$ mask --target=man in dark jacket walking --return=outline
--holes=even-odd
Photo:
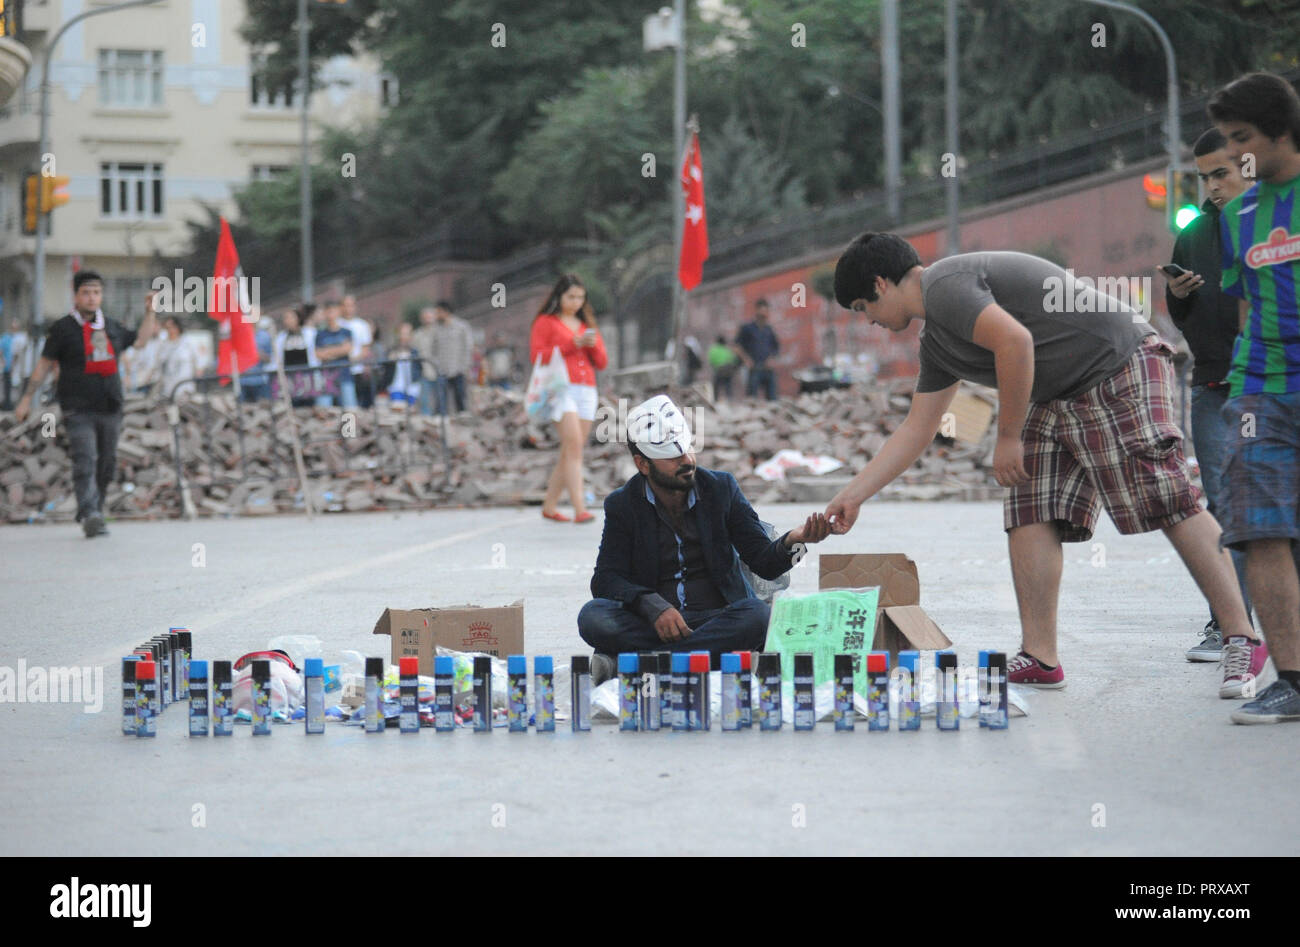
[[[604,528],[591,588],[594,598],[579,611],[579,634],[596,652],[592,670],[595,684],[612,676],[616,653],[656,650],[710,652],[716,665],[723,652],[761,649],[765,641],[770,608],[753,594],[741,574],[739,559],[764,580],[784,575],[802,556],[805,544],[819,542],[830,533],[824,514],[811,515],[802,526],[771,541],[732,474],[697,468],[689,430],[679,410],[667,396],[659,395],[636,407],[628,416],[628,443],[639,473],[606,499]]]
[[[1171,261],[1187,271],[1175,278],[1166,273],[1166,306],[1175,325],[1184,334],[1194,359],[1191,383],[1192,438],[1209,511],[1217,517],[1222,468],[1229,430],[1220,413],[1228,397],[1227,376],[1238,328],[1237,299],[1220,291],[1222,251],[1219,214],[1223,206],[1249,186],[1237,163],[1228,159],[1224,136],[1212,127],[1196,140],[1193,151],[1207,198],[1200,215],[1177,235]],[[1189,661],[1218,662],[1222,652],[1222,632],[1212,612],[1200,642],[1185,653]],[[1251,607],[1246,587],[1244,554],[1237,551],[1231,553],[1248,614]]]

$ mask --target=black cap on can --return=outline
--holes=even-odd
[[[177,633],[182,649],[188,653],[192,651],[192,633],[187,630],[183,630]]]
[[[662,676],[671,676],[671,652],[662,651],[656,653],[657,661],[657,673]]]
[[[988,657],[988,667],[996,667],[1005,670],[1007,661],[1006,654],[1002,652],[989,652]]]
[[[491,659],[489,656],[481,655],[473,658],[473,673],[477,676],[486,676],[491,674]]]
[[[384,674],[383,659],[376,657],[367,657],[365,660],[365,677],[373,677],[382,678]]]
[[[957,666],[957,657],[955,653],[950,651],[942,651],[937,653],[937,667],[941,669],[955,669]]]
[[[781,656],[779,652],[763,652],[759,654],[758,663],[758,673],[763,676],[778,675],[781,673]]]
[[[590,674],[590,660],[589,656],[583,655],[577,655],[571,657],[571,674]]]
[[[638,654],[638,667],[642,672],[654,673],[658,673],[658,656],[652,652],[642,652]]]
[[[135,679],[135,667],[138,661],[124,658],[122,664],[122,677],[123,683],[134,683]]]
[[[211,678],[214,686],[230,682],[232,670],[231,662],[227,660],[214,660],[211,665],[212,669]]]
[[[834,674],[836,678],[842,678],[850,675],[854,673],[853,660],[853,656],[848,654],[836,654],[834,657]]]
[[[262,659],[258,659],[251,662],[252,671],[251,676],[253,681],[259,683],[269,683],[271,675],[269,660]]]
[[[797,676],[812,676],[814,672],[814,656],[810,653],[797,653],[794,657],[794,674]]]

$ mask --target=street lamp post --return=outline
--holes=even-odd
[[[960,253],[959,191],[958,176],[959,170],[958,83],[959,53],[957,27],[957,0],[946,0],[945,24],[946,80],[945,110],[947,150],[953,162],[952,172],[947,179],[946,198],[947,234],[945,244],[945,257]]]
[[[301,255],[301,298],[304,303],[312,301],[314,277],[313,270],[311,175],[309,144],[309,121],[310,75],[308,49],[309,21],[307,0],[298,0],[298,56],[301,109],[300,120],[300,233]]]
[[[898,0],[882,0],[881,8],[882,26],[882,86],[886,208],[891,223],[897,224],[901,218],[901,132],[900,109],[900,66],[898,42]]]
[[[126,0],[113,5],[86,10],[74,16],[61,25],[43,50],[40,92],[38,160],[44,165],[49,146],[49,98],[50,86],[49,77],[50,61],[57,43],[70,28],[84,19],[133,7],[154,4],[160,0]],[[44,321],[43,316],[46,251],[45,247],[46,215],[38,213],[35,237],[33,304],[33,323],[35,332],[39,334]]]

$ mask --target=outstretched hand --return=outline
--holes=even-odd
[[[804,524],[788,533],[791,544],[798,543],[810,544],[819,542],[826,538],[833,530],[824,513],[816,513],[808,517]]]

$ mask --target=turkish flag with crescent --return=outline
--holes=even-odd
[[[682,244],[678,275],[683,288],[689,292],[701,282],[703,264],[709,255],[701,156],[697,132],[693,133],[681,170],[681,180],[686,204],[683,227]]]
[[[241,373],[256,365],[258,358],[251,308],[239,259],[227,220],[222,216],[220,233],[209,300],[209,317],[219,322],[218,371],[220,375],[229,375],[237,372]]]

